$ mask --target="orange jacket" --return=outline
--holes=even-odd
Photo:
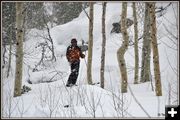
[[[85,57],[84,54],[83,55],[81,50],[78,46],[72,47],[74,46],[70,46],[67,48],[66,55],[67,59],[69,62],[80,61],[80,57],[83,58]]]

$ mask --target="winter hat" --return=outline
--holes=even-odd
[[[71,39],[71,43],[76,42],[77,44],[77,42],[76,38],[72,38],[74,39]]]

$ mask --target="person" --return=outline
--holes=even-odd
[[[68,46],[66,53],[66,56],[71,68],[71,72],[68,79],[66,86],[69,87],[70,87],[76,84],[77,78],[78,78],[80,63],[80,57],[83,58],[85,58],[85,56],[82,52],[80,47],[78,45],[77,47],[77,42],[76,38],[74,38],[71,40],[71,44],[72,45]]]

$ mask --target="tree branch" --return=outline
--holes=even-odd
[[[90,18],[87,12],[86,12],[84,7],[82,7],[82,8],[89,20],[90,20]]]

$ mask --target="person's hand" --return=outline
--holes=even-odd
[[[85,58],[85,55],[83,54],[82,53],[81,58]]]
[[[69,64],[71,65],[72,64],[72,60],[68,59]]]
[[[68,61],[69,63],[70,66],[73,62],[74,61]]]
[[[68,63],[70,60],[70,58],[68,56],[67,59]]]

